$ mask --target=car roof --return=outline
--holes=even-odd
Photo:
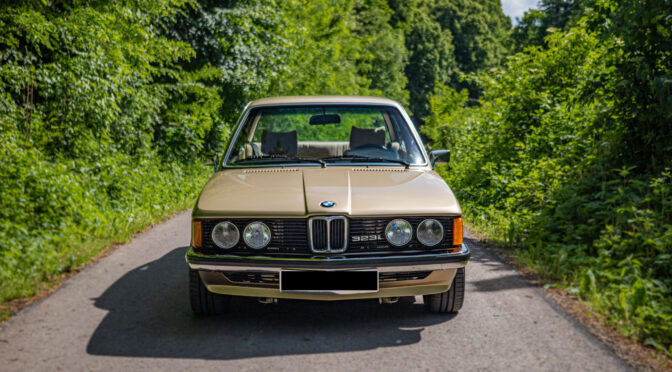
[[[257,106],[276,105],[301,104],[318,104],[322,103],[333,104],[368,104],[385,105],[402,106],[397,102],[389,99],[377,97],[357,96],[287,96],[283,97],[273,97],[265,98],[253,101],[248,104],[248,108],[252,108]]]

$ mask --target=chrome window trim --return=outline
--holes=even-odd
[[[348,246],[348,219],[344,216],[315,216],[308,219],[308,227],[309,247],[313,253],[342,253],[346,251]],[[326,220],[326,230],[327,246],[326,250],[316,250],[313,244],[313,220]],[[332,220],[344,220],[344,246],[340,249],[331,249],[330,225]]]
[[[242,130],[243,125],[246,121],[252,109],[270,107],[297,106],[358,106],[385,107],[397,109],[407,125],[412,135],[416,141],[420,151],[423,157],[424,163],[418,164],[411,164],[410,167],[429,167],[428,156],[425,147],[412,121],[406,112],[400,104],[381,104],[357,102],[317,102],[303,103],[264,104],[256,105],[251,108],[251,102],[246,105],[242,114],[237,124],[236,128],[232,137],[230,137],[225,155],[222,160],[220,169],[231,166],[228,162],[236,142]],[[287,164],[279,163],[274,166],[286,166]],[[381,163],[376,164],[381,165]]]

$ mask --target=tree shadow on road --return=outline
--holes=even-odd
[[[465,240],[470,248],[472,254],[470,260],[471,263],[477,263],[481,265],[489,271],[515,271],[515,269],[495,254],[487,249],[483,248],[483,246],[475,240],[467,238]]]
[[[401,303],[383,306],[372,300],[322,302],[281,300],[277,305],[262,305],[251,299],[235,298],[231,311],[218,317],[208,318],[194,318],[188,303],[187,267],[184,258],[187,247],[174,250],[157,260],[128,272],[95,300],[95,306],[109,311],[90,339],[86,349],[89,354],[118,356],[216,359],[224,360],[266,356],[357,351],[419,343],[424,327],[448,321],[455,316],[426,314],[421,304]]]
[[[476,291],[490,292],[536,287],[521,275],[511,266],[503,261],[500,257],[485,249],[479,244],[472,240],[468,239],[472,254],[470,261],[471,265],[479,264],[481,269],[490,272],[498,272],[492,278],[477,280],[467,280],[468,287]]]

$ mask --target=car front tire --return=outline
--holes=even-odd
[[[461,308],[464,300],[465,286],[465,269],[460,267],[457,272],[451,286],[450,290],[441,293],[430,295],[424,295],[423,300],[426,310],[433,313],[449,313],[453,314],[458,312]]]
[[[191,307],[194,314],[198,316],[208,316],[220,314],[224,311],[225,305],[225,296],[216,294],[208,291],[202,281],[198,271],[189,269],[189,287]]]

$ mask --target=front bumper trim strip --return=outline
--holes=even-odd
[[[304,259],[288,258],[280,258],[264,256],[207,255],[196,253],[191,247],[186,254],[186,261],[191,269],[201,271],[239,271],[279,273],[282,269],[340,270],[363,268],[376,268],[381,272],[427,271],[455,269],[465,267],[471,255],[469,248],[466,244],[462,244],[462,249],[456,253],[434,254],[403,256],[338,258],[308,258]]]

